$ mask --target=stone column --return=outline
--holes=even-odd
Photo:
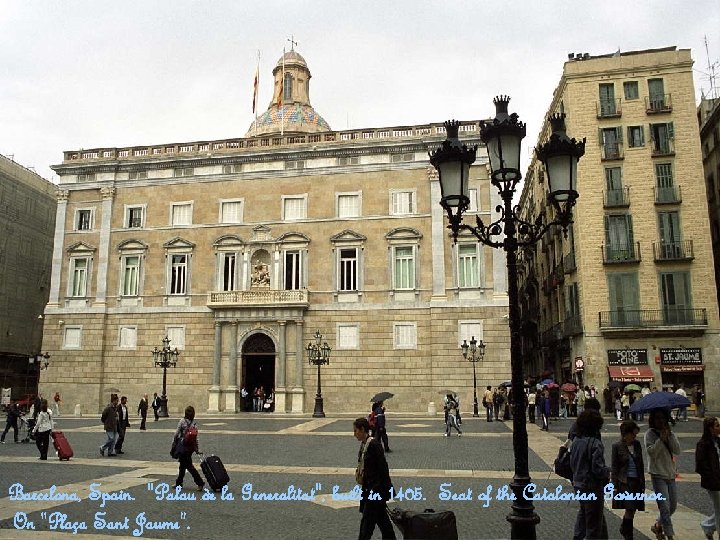
[[[225,395],[225,412],[237,413],[238,396],[237,375],[237,345],[238,321],[231,321],[230,332],[229,363],[228,386],[224,389]]]
[[[434,167],[427,167],[427,173],[430,189],[431,213],[431,238],[432,260],[432,292],[431,301],[440,302],[447,301],[445,286],[445,240],[447,236],[447,232],[444,222],[444,209],[440,206],[439,202],[441,198],[441,191],[438,174]]]
[[[215,321],[214,361],[213,368],[213,380],[212,385],[209,390],[209,400],[208,413],[215,413],[219,412],[220,402],[220,390],[221,368],[222,346],[222,323],[219,321]]]
[[[286,337],[287,325],[286,321],[278,321],[279,327],[279,349],[276,356],[276,374],[275,403],[275,411],[284,413],[286,406]]]
[[[102,198],[102,216],[100,232],[100,242],[98,252],[98,266],[97,279],[96,302],[99,305],[105,305],[107,293],[107,279],[109,256],[109,249],[112,209],[113,202],[115,191],[115,187],[105,187],[100,190]]]
[[[56,216],[54,238],[54,244],[52,264],[51,285],[50,290],[48,307],[59,308],[60,285],[63,263],[63,240],[64,240],[67,205],[69,195],[69,191],[65,190],[58,190],[56,193],[57,201]]]
[[[296,322],[296,340],[295,377],[294,386],[291,391],[292,397],[292,403],[291,412],[296,413],[302,413],[304,409],[304,399],[303,364],[304,357],[303,353],[304,349],[303,344],[303,328],[304,324],[301,320]]]

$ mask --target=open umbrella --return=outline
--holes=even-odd
[[[547,386],[551,384],[554,384],[554,380],[549,378],[541,381],[541,383],[543,386]]]
[[[370,399],[371,402],[376,403],[392,398],[395,395],[389,392],[380,392]]]
[[[577,386],[573,383],[567,382],[560,387],[563,392],[574,392],[577,390]]]
[[[556,383],[552,381],[548,382],[550,383],[543,385],[549,389],[559,388],[559,385]]]
[[[507,388],[512,386],[512,382],[510,381],[506,381],[504,382],[503,382],[498,386]]]
[[[629,384],[624,387],[624,393],[635,392],[641,392],[641,390],[642,390],[640,386],[636,384]]]
[[[652,392],[633,402],[629,410],[632,413],[642,413],[647,412],[653,409],[670,409],[690,406],[690,401],[686,397],[670,392]]]

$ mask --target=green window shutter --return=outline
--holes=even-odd
[[[633,230],[632,217],[629,213],[626,217],[626,224],[628,233],[627,234],[628,241],[629,245],[627,249],[634,250],[634,241]]]
[[[624,142],[623,141],[623,132],[622,127],[618,127],[614,129],[616,129],[617,141],[620,143]]]
[[[674,139],[674,126],[673,122],[668,122],[667,125],[668,136],[670,139]]]
[[[603,130],[602,128],[598,128],[598,138],[599,144],[601,147],[604,143],[604,135]]]
[[[609,218],[608,216],[604,216],[604,224],[605,234],[606,244],[610,244],[610,231]]]

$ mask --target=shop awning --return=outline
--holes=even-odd
[[[646,365],[639,365],[635,366],[608,366],[608,370],[610,379],[621,382],[652,382],[654,379],[654,375],[650,366]]]
[[[693,372],[704,371],[705,366],[702,364],[672,364],[668,365],[661,365],[661,372]]]

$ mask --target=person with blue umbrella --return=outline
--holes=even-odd
[[[650,411],[648,423],[649,428],[644,437],[644,441],[649,460],[649,470],[651,477],[653,491],[657,494],[661,494],[663,500],[657,500],[659,515],[651,529],[657,540],[674,540],[674,531],[671,517],[677,507],[676,469],[675,460],[680,453],[680,447],[678,439],[672,431],[669,423],[671,411],[667,408],[655,408]],[[651,394],[636,402],[639,403],[650,398]],[[658,394],[670,394],[664,392]]]

